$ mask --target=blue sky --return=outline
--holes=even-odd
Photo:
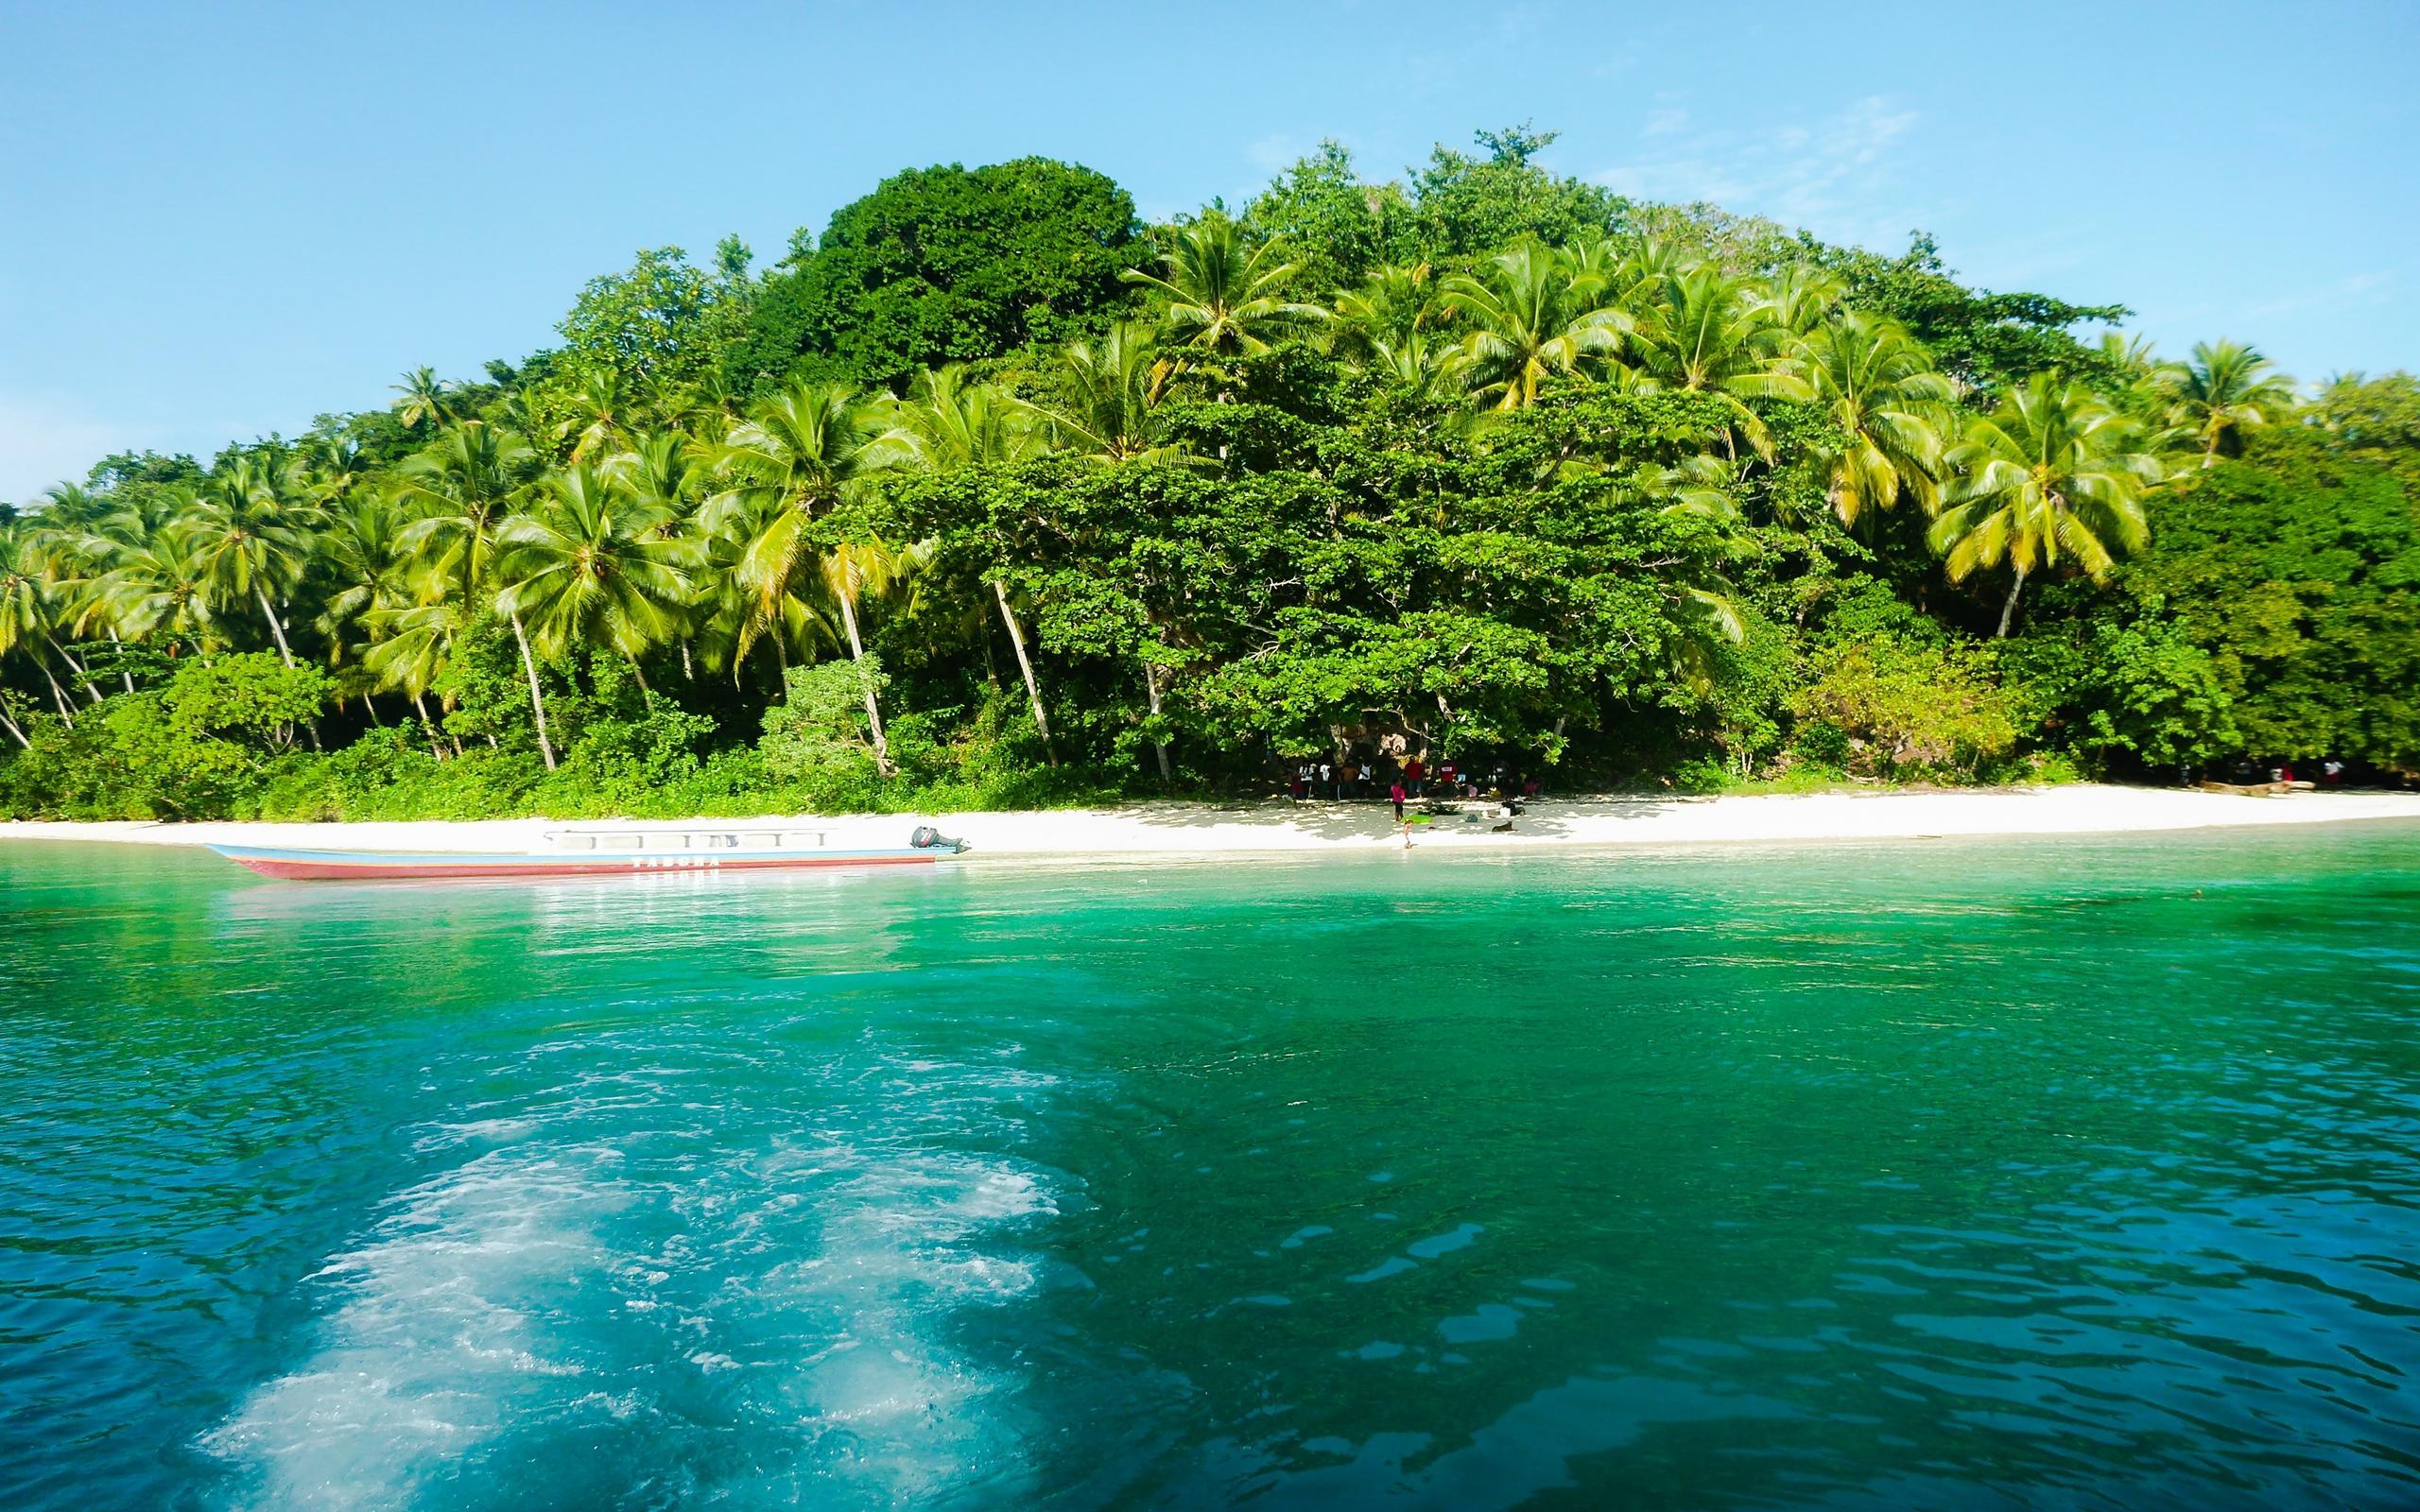
[[[448,6],[0,5],[0,499],[23,499],[118,446],[210,452],[228,439],[302,428],[318,411],[380,405],[399,372],[424,361],[454,376],[544,345],[581,282],[648,246],[680,244],[698,255],[735,230],[765,258],[899,166],[1048,153],[1110,173],[1153,215],[1249,193],[1295,154],[1333,135],[1374,175],[1421,160],[1431,143],[1529,118],[1561,131],[1552,166],[1652,198],[1704,198],[1895,251],[1921,226],[1971,281],[2129,305],[2166,351],[2221,335],[2255,341],[2298,375],[2420,366],[2420,4],[1764,5],[1394,4],[1155,6]]]

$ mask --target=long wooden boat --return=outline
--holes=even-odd
[[[920,825],[904,848],[860,849],[829,846],[827,832],[801,829],[629,827],[566,829],[546,833],[541,845],[524,852],[408,851],[210,844],[209,850],[263,876],[294,880],[387,880],[624,875],[651,873],[923,865],[959,854],[965,845]]]

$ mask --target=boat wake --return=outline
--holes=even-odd
[[[1020,1229],[1058,1211],[1051,1181],[1011,1155],[1018,1099],[1046,1084],[1014,1069],[851,1055],[821,1068],[811,1089],[672,1061],[642,1072],[593,1073],[426,1132],[422,1154],[451,1162],[392,1199],[365,1242],[315,1277],[321,1302],[298,1367],[258,1387],[202,1445],[230,1468],[229,1503],[249,1508],[658,1504],[873,1506],[1013,1497],[1027,1471],[1009,1403],[1016,1385],[993,1312],[1036,1290],[1036,1264],[1015,1247]],[[765,1095],[734,1099],[740,1080]]]

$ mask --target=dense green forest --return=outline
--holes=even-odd
[[[2127,311],[1962,287],[1925,238],[1890,256],[1701,207],[1639,203],[1541,167],[1547,135],[1513,129],[1377,183],[1330,145],[1250,201],[1150,226],[1106,177],[1047,159],[901,173],[759,270],[735,237],[704,266],[662,248],[579,291],[551,349],[464,379],[411,372],[390,405],[193,458],[123,454],[0,519],[0,813],[25,816],[398,817],[1024,805],[1158,792],[1266,794],[1288,765],[1393,733],[1442,755],[1512,762],[1558,789],[2132,777],[2331,756],[2396,781],[2420,768],[2420,385],[2406,373],[2297,387],[2246,346],[2216,340],[2171,363],[2116,333]]]

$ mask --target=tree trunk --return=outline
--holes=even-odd
[[[1147,660],[1142,664],[1150,710],[1155,720],[1162,713],[1162,704],[1158,679],[1158,671],[1154,664]],[[1172,784],[1172,772],[1167,744],[1154,740],[1158,769],[1164,784]]]
[[[42,669],[47,684],[62,720],[71,730],[75,728],[71,706],[62,689],[45,662],[41,662],[37,657],[37,663]]]
[[[272,631],[272,635],[284,663],[289,669],[293,669],[296,664],[281,622],[275,613],[263,587],[255,584],[256,599]],[[315,751],[324,750],[314,718],[305,722]]]
[[[1004,584],[996,580],[994,584],[1000,610],[1015,653],[1028,696],[1033,719],[1045,746],[1046,758],[1052,766],[1058,765],[1045,707],[1038,689],[1038,682],[1018,621],[1013,613]]]
[[[125,691],[130,695],[136,691],[129,671],[125,668],[121,655],[121,677]],[[114,627],[110,627],[108,632],[112,644],[122,648],[124,644]]]
[[[546,770],[556,770],[556,760],[549,739],[540,683],[525,628],[516,612],[510,616],[523,662],[532,701],[536,733]]]
[[[888,756],[887,743],[879,713],[877,696],[869,679],[864,683],[863,694],[879,775],[888,778],[895,773]],[[838,595],[854,663],[862,671],[863,652],[857,623],[854,609],[854,595],[844,593]]]
[[[2013,619],[2026,577],[2026,572],[2021,568],[2016,571],[1996,631],[1995,639],[2005,638]]]
[[[98,692],[88,668],[53,636],[45,633],[44,639],[75,674],[90,703],[98,705],[102,696]]]
[[[654,706],[652,690],[646,679],[635,656],[626,656],[633,679],[641,688],[645,707],[651,713]]]
[[[291,669],[297,664],[291,652],[281,622],[275,613],[264,589],[256,585],[256,599],[272,631],[273,638],[285,666]]]
[[[681,641],[682,664],[685,680],[692,682],[696,680],[689,641],[685,637]]]
[[[13,737],[22,748],[30,749],[30,743],[22,730],[7,713],[5,709],[0,709],[0,725],[5,727],[9,735]]]
[[[433,757],[441,762],[447,758],[439,739],[439,727],[426,709],[423,694],[413,691],[410,695],[410,700],[424,726],[424,733],[429,742]],[[459,751],[458,743],[455,753],[458,756]]]
[[[365,690],[362,696],[365,708],[373,726],[384,728],[384,722],[375,707],[372,696]]]

